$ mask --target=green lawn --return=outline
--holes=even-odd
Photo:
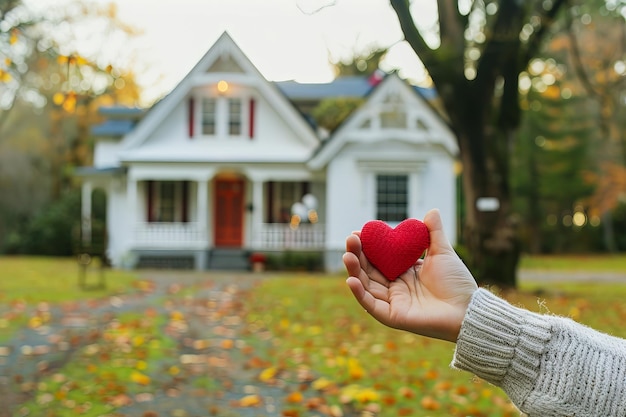
[[[584,271],[607,272],[626,273],[626,255],[622,254],[614,255],[554,255],[532,256],[526,255],[521,258],[520,269],[534,270],[557,271]]]
[[[454,346],[449,343],[425,338],[386,328],[379,324],[363,311],[352,298],[342,276],[303,276],[283,276],[268,280],[246,302],[248,312],[246,316],[252,327],[267,329],[273,336],[272,355],[275,359],[272,367],[276,369],[310,369],[323,378],[328,387],[324,395],[326,401],[358,410],[383,408],[382,415],[449,416],[519,416],[501,390],[468,375],[449,368]],[[501,294],[515,304],[524,306],[534,311],[564,315],[617,336],[626,337],[626,330],[623,325],[626,314],[626,284],[554,284],[547,288],[538,283],[524,285],[520,290]],[[292,404],[293,415],[305,415],[305,405]]]
[[[328,415],[342,415],[460,417],[498,417],[519,415],[502,391],[465,373],[449,369],[455,345],[386,328],[375,321],[358,306],[346,285],[344,275],[302,274],[269,274],[250,291],[237,298],[236,311],[220,313],[227,318],[235,315],[244,320],[239,343],[226,345],[232,355],[243,354],[247,359],[247,365],[258,372],[257,384],[284,385],[285,397],[280,399],[285,416],[319,416],[309,410],[326,410]],[[107,290],[82,291],[77,287],[78,267],[74,259],[11,257],[0,257],[0,300],[4,303],[25,302],[29,304],[44,301],[52,303],[107,296],[113,293],[136,290],[137,281],[133,273],[107,270]],[[626,328],[622,325],[626,319],[626,284],[546,283],[524,283],[518,290],[500,294],[512,302],[535,311],[564,315],[603,331],[626,338]],[[177,360],[173,342],[159,332],[160,317],[142,319],[118,317],[123,338],[133,341],[132,348],[120,357],[113,355],[97,367],[71,363],[58,372],[75,381],[76,386],[92,387],[94,374],[116,389],[132,393],[138,383],[152,384],[143,372],[154,372],[154,362],[160,362],[165,348],[169,349],[166,357]],[[596,264],[598,270],[614,272],[626,271],[626,262],[619,257],[544,257],[523,259],[523,268],[543,270],[584,270]],[[28,325],[28,317],[7,320],[0,317],[0,336],[9,336],[16,326]],[[191,302],[196,291],[192,286],[168,295],[168,303]],[[53,381],[48,381],[34,398],[56,398],[58,389]],[[111,332],[97,342],[98,352],[113,351],[107,344],[121,336]],[[127,365],[117,374],[103,373],[113,360]],[[223,380],[202,381],[209,391],[223,390]],[[96,342],[82,354],[89,362]],[[79,397],[72,401],[98,403],[97,399]],[[81,415],[101,415],[103,410],[94,407],[93,413],[87,412]],[[179,369],[173,365],[168,370],[174,378]],[[132,358],[138,352],[147,359]],[[35,401],[30,410],[39,409]],[[220,410],[214,410],[214,415],[223,415]],[[77,395],[92,391],[81,390]]]
[[[30,303],[44,301],[52,303],[90,298],[96,298],[124,291],[135,281],[136,275],[130,272],[107,269],[105,271],[106,288],[81,289],[78,284],[80,268],[78,262],[73,258],[35,257],[17,257],[0,256],[0,302],[9,302],[18,300]],[[87,284],[92,287],[99,283],[99,267],[95,263],[87,268]]]

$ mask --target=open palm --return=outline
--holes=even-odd
[[[343,259],[349,275],[347,282],[356,299],[372,316],[385,325],[423,335],[455,342],[472,293],[478,288],[472,276],[450,245],[443,231],[440,216],[438,210],[431,210],[425,217],[424,221],[430,232],[431,243],[424,260],[418,260],[414,266],[393,281],[387,280],[368,260],[361,250],[361,242],[358,233],[348,236],[346,243],[346,252]]]

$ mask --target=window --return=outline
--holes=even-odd
[[[147,181],[146,186],[147,222],[188,222],[188,213],[189,183],[186,181]]]
[[[246,121],[246,117],[253,118],[253,108],[248,108],[247,103],[244,104],[243,99],[238,97],[234,98],[216,97],[207,97],[202,100],[202,135],[209,136],[220,136],[241,137],[244,133],[246,127],[246,123],[252,123],[251,119]],[[244,115],[245,110],[250,110],[250,115]]]
[[[407,128],[407,117],[406,113],[398,110],[391,110],[389,111],[385,111],[380,113],[381,123],[382,128]]]
[[[211,98],[205,98],[202,102],[202,133],[205,135],[215,135],[216,131],[216,100]]]
[[[301,201],[302,197],[310,191],[310,183],[306,182],[266,182],[264,185],[265,188],[264,195],[267,196],[266,200],[267,204],[265,213],[266,223],[289,223],[291,219],[291,208],[294,203]]]
[[[228,103],[229,111],[229,134],[232,136],[237,136],[241,135],[242,127],[242,106],[241,99],[235,98],[231,98]]]
[[[175,213],[175,183],[171,181],[164,182],[160,182],[160,205],[159,210],[158,221],[163,222],[173,222]]]
[[[377,210],[376,217],[380,220],[392,222],[399,222],[405,220],[408,215],[408,175],[378,175],[376,178],[376,202]]]

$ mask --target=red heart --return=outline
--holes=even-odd
[[[360,237],[362,244],[362,251],[371,263],[388,279],[392,281],[413,266],[430,244],[430,238],[428,229],[424,223],[416,219],[406,219],[393,228],[379,220],[368,221],[362,228]]]

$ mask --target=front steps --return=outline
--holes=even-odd
[[[208,251],[207,269],[212,270],[235,270],[244,271],[250,269],[249,258],[249,251],[239,248],[214,248]]]

